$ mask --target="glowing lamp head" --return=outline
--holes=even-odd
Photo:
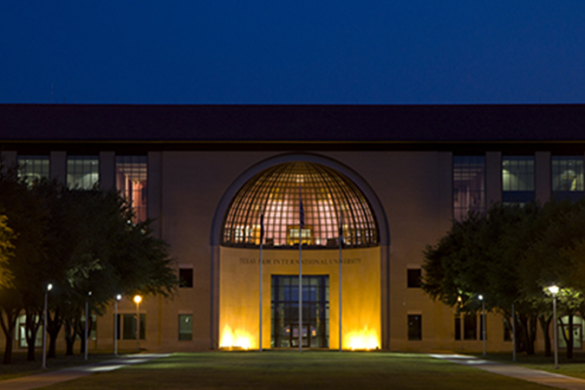
[[[122,295],[121,294],[117,294],[119,295],[116,295],[116,300],[119,301],[122,299]]]
[[[555,285],[552,285],[548,287],[549,292],[554,295],[556,295],[558,293],[559,289],[559,287]]]
[[[139,295],[135,295],[133,299],[133,301],[137,304],[141,303],[142,299],[143,298]]]
[[[479,295],[478,298],[481,302],[483,299],[483,295]]]
[[[53,287],[53,285],[49,283],[47,286],[47,291],[51,291]]]

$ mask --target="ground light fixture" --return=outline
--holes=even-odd
[[[556,295],[559,291],[559,287],[555,285],[552,285],[548,287],[549,292],[552,294],[553,298],[553,338],[554,360],[554,368],[557,369],[559,368],[558,363],[558,334],[557,325],[556,302]]]
[[[136,336],[137,350],[139,353],[140,349],[139,341],[140,329],[139,306],[143,298],[139,295],[135,295],[133,299],[136,305]]]
[[[52,289],[53,285],[49,283],[46,288],[45,294],[44,305],[44,310],[43,333],[43,343],[42,364],[42,368],[46,370],[46,344],[47,327],[48,305],[48,294]]]
[[[115,316],[114,317],[114,355],[117,356],[118,354],[118,344],[117,346],[118,334],[119,330],[118,325],[118,302],[122,299],[122,295],[121,294],[117,294],[115,298],[114,307]]]
[[[478,297],[482,304],[482,335],[481,335],[483,343],[483,356],[486,356],[486,324],[485,307],[485,303],[483,295],[479,295]]]

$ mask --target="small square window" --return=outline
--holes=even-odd
[[[193,269],[191,268],[180,268],[179,271],[179,287],[182,288],[192,288],[193,286]]]
[[[410,288],[420,288],[421,286],[421,278],[422,276],[421,269],[408,269],[407,272],[407,287]]]

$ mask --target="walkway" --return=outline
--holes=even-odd
[[[455,354],[451,355],[441,354],[432,354],[430,356],[459,364],[471,366],[475,368],[494,373],[558,388],[572,390],[585,390],[585,380],[558,374],[538,370],[530,369],[516,365],[499,363],[485,360],[475,357]]]
[[[102,372],[115,370],[132,364],[141,363],[154,359],[169,356],[168,354],[136,354],[97,363],[54,371],[50,371],[45,373],[2,381],[0,383],[1,390],[25,390],[38,388],[62,382],[68,381],[89,375],[96,372]]]

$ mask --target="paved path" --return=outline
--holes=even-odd
[[[577,390],[585,390],[585,380],[539,370],[530,369],[516,365],[500,363],[481,359],[476,357],[454,354],[450,355],[444,354],[433,354],[429,356],[460,364],[471,366],[475,368],[494,373],[524,380],[562,389]]]
[[[131,364],[140,363],[154,359],[169,356],[169,354],[136,354],[97,363],[54,371],[50,371],[45,373],[2,381],[0,381],[0,389],[5,390],[24,390],[33,389],[71,380],[90,375],[96,372],[102,372],[115,370]]]

